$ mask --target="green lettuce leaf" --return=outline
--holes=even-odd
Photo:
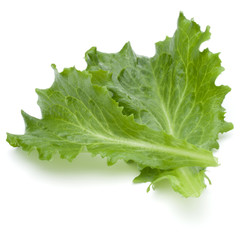
[[[70,160],[76,157],[85,146],[88,151],[94,154],[99,154],[103,157],[107,157],[109,165],[114,163],[121,158],[126,161],[132,160],[136,162],[141,168],[148,167],[160,169],[169,169],[187,166],[197,166],[204,167],[217,165],[216,160],[210,151],[198,147],[183,140],[178,139],[162,131],[153,130],[144,125],[140,125],[134,121],[133,115],[127,116],[122,114],[122,108],[111,97],[108,90],[104,87],[92,83],[101,77],[109,81],[112,77],[108,73],[101,70],[92,74],[85,71],[81,72],[73,68],[64,69],[62,73],[58,72],[55,65],[53,65],[55,72],[55,80],[53,84],[49,89],[41,90],[37,89],[36,91],[39,97],[38,103],[41,109],[42,115],[42,119],[38,119],[23,112],[22,113],[26,126],[26,131],[24,135],[18,135],[8,134],[7,140],[13,147],[20,147],[27,152],[37,148],[40,159],[50,159],[55,152],[59,153],[61,157]]]
[[[87,62],[89,71],[100,69],[113,73],[113,81],[109,81],[100,77],[95,79],[97,84],[107,87],[112,93],[114,98],[124,109],[123,113],[127,115],[134,114],[135,121],[141,124],[145,124],[149,127],[156,130],[165,132],[176,138],[185,140],[190,143],[207,150],[211,150],[219,147],[217,140],[219,133],[227,132],[233,128],[232,124],[224,121],[225,110],[221,105],[225,96],[231,89],[226,86],[216,86],[215,81],[218,76],[223,70],[218,54],[213,54],[207,49],[199,52],[199,48],[202,43],[210,38],[209,26],[203,33],[200,29],[200,26],[192,20],[187,20],[182,13],[180,13],[177,30],[172,38],[168,37],[163,41],[156,43],[156,54],[151,58],[136,55],[128,42],[121,51],[115,54],[108,54],[97,51],[95,47],[90,49],[86,54],[85,58]],[[179,192],[186,196],[199,196],[202,190],[205,188],[204,179],[205,174],[203,169],[195,168],[184,168],[160,173],[157,181],[164,178],[170,179],[174,190]],[[146,172],[144,169],[137,181],[141,179]],[[191,188],[196,190],[188,190],[191,184]],[[153,175],[156,170],[152,169]],[[171,180],[174,176],[175,181]]]
[[[181,194],[186,197],[199,197],[201,193],[199,189],[203,190],[206,186],[204,182],[204,178],[206,178],[210,181],[206,175],[205,176],[205,172],[203,168],[195,167],[187,167],[179,168],[176,170],[164,170],[154,169],[147,167],[143,169],[142,169],[141,173],[139,176],[134,179],[134,183],[151,182],[151,183],[147,189],[147,191],[149,191],[151,186],[155,188],[159,182],[165,179],[169,180],[173,189]]]

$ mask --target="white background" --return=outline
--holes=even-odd
[[[3,0],[0,4],[0,146],[0,240],[43,240],[133,239],[189,239],[240,239],[239,225],[240,207],[240,162],[239,158],[240,138],[240,87],[239,80],[240,60],[240,18],[238,1],[209,1],[159,1],[148,0],[129,1],[84,0],[74,1],[49,1]],[[234,123],[234,130],[220,137],[220,150],[215,153],[221,163],[220,167],[209,169],[208,174],[212,182],[198,199],[192,198],[186,199],[171,190],[168,183],[163,183],[160,190],[146,194],[147,184],[133,184],[132,180],[138,173],[136,169],[121,162],[107,168],[106,161],[99,158],[92,158],[86,154],[80,155],[72,164],[55,157],[51,162],[38,160],[36,153],[27,154],[18,149],[14,149],[5,142],[6,132],[17,133],[24,133],[24,125],[19,109],[23,109],[29,114],[40,117],[35,88],[49,88],[54,78],[50,63],[55,63],[59,70],[74,65],[82,71],[86,66],[83,59],[85,51],[96,45],[99,51],[108,52],[118,52],[126,41],[130,41],[135,52],[140,55],[152,56],[154,52],[154,43],[160,40],[164,40],[166,35],[172,36],[175,30],[179,11],[183,11],[187,19],[194,18],[204,30],[207,25],[211,26],[212,37],[202,48],[209,47],[212,52],[221,52],[222,63],[226,70],[217,80],[217,84],[228,84],[232,89],[224,101],[224,106],[227,110],[226,119]]]

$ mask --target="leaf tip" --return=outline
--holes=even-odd
[[[210,27],[211,26],[207,25],[205,31],[205,32],[209,32],[210,34]]]
[[[107,160],[107,166],[111,166],[113,165],[118,161],[116,159],[108,157]]]
[[[183,15],[183,11],[180,11],[177,23],[177,24],[179,27],[182,23],[183,22],[186,20],[187,20],[184,14]]]
[[[91,47],[90,49],[86,51],[85,55],[85,59],[86,61],[89,57],[90,56],[94,54],[96,54],[97,50],[97,48],[95,47]]]
[[[17,138],[16,135],[12,134],[7,132],[6,135],[7,135],[6,140],[9,144],[10,145],[13,147],[19,147],[20,146]]]
[[[209,185],[212,185],[212,183],[209,177],[204,173],[204,177],[208,180]]]
[[[56,64],[51,64],[51,66],[54,71],[55,75],[59,74],[58,73],[58,71],[56,65]]]
[[[135,54],[131,46],[131,44],[129,40],[126,44],[125,42],[125,44],[122,49],[121,49],[119,53],[121,54],[125,54],[133,56],[135,56]]]
[[[131,48],[131,44],[129,40],[128,42],[126,42],[121,50],[122,51],[126,50],[127,49]]]
[[[29,116],[25,111],[21,109],[21,114],[24,119],[26,117]]]
[[[149,193],[151,189],[152,183],[147,187],[146,192]]]
[[[56,69],[56,64],[51,64],[52,69],[56,70],[57,68]]]
[[[183,11],[180,11],[179,14],[179,18],[185,18]]]
[[[35,91],[39,96],[39,93],[42,91],[38,88],[36,88]]]

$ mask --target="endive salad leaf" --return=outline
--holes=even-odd
[[[38,103],[42,113],[41,120],[22,112],[26,127],[25,134],[21,135],[7,134],[7,141],[14,147],[20,147],[27,152],[37,148],[40,159],[50,160],[54,153],[58,152],[61,158],[72,160],[85,148],[94,155],[98,154],[107,159],[109,166],[119,160],[134,161],[140,169],[140,174],[133,182],[150,182],[153,188],[164,179],[169,179],[173,189],[186,197],[193,196],[198,197],[206,186],[204,181],[206,177],[205,171],[207,167],[219,165],[211,150],[219,147],[217,140],[219,133],[227,132],[234,127],[224,120],[225,109],[221,105],[225,96],[231,89],[226,86],[215,86],[215,80],[223,70],[218,54],[213,54],[207,49],[199,51],[200,45],[210,38],[209,26],[203,33],[193,20],[188,20],[180,13],[177,29],[172,38],[168,37],[163,41],[156,43],[156,54],[150,58],[136,55],[132,49],[130,43],[126,43],[120,52],[113,54],[98,52],[95,47],[90,49],[85,56],[88,65],[86,71],[79,71],[74,67],[65,69],[59,73],[55,65],[51,65],[55,72],[55,80],[50,88],[43,90],[36,89],[39,98]]]
[[[135,121],[141,124],[145,124],[151,128],[161,132],[163,131],[179,139],[183,139],[199,147],[209,150],[214,148],[218,148],[218,134],[232,130],[232,124],[224,121],[224,115],[225,111],[221,104],[226,95],[231,89],[226,86],[216,86],[215,81],[218,76],[223,70],[218,54],[213,54],[207,49],[199,52],[199,48],[202,43],[210,38],[209,26],[203,33],[200,29],[200,26],[192,20],[187,20],[181,12],[180,14],[177,29],[172,38],[168,37],[164,41],[156,42],[156,54],[151,58],[136,55],[132,49],[130,43],[126,43],[120,52],[113,54],[108,54],[97,51],[95,47],[90,49],[86,54],[85,58],[88,64],[88,70],[93,70],[102,69],[113,73],[113,81],[108,81],[99,77],[97,84],[107,86],[109,90],[113,93],[113,98],[123,106],[125,115],[134,114]],[[185,196],[198,196],[205,187],[204,180],[204,170],[198,168],[184,169],[175,169],[170,172],[158,172],[158,179],[169,178],[173,176],[179,182],[172,184],[174,190],[180,192]],[[137,181],[139,181],[146,171],[143,170]],[[188,190],[190,185],[192,185],[192,191]],[[156,171],[153,168],[153,176]],[[148,175],[150,171],[148,168]]]
[[[41,109],[42,115],[42,119],[38,119],[30,116],[22,111],[26,126],[26,133],[23,135],[16,135],[8,134],[8,142],[13,146],[20,146],[25,150],[30,151],[35,148],[38,150],[40,159],[51,159],[53,152],[59,152],[61,157],[71,160],[79,154],[83,147],[86,147],[88,151],[94,154],[99,154],[103,157],[107,157],[110,165],[120,159],[127,161],[131,160],[136,162],[140,166],[144,167],[148,166],[153,168],[164,169],[169,169],[184,166],[216,166],[217,163],[211,152],[197,147],[183,140],[178,139],[162,131],[158,132],[135,122],[133,116],[127,116],[122,114],[122,109],[111,97],[106,88],[92,84],[92,79],[94,82],[94,76],[86,72],[81,72],[73,68],[64,69],[62,73],[58,72],[55,65],[53,65],[55,72],[55,80],[53,84],[49,89],[41,90],[37,89],[36,91],[39,97],[38,103]],[[107,73],[100,70],[94,75],[103,74],[106,79],[111,76]]]

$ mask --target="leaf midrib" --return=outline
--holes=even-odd
[[[122,145],[126,147],[127,149],[130,145],[132,148],[141,149],[145,149],[150,152],[154,152],[165,153],[174,155],[182,157],[188,157],[196,160],[200,160],[203,163],[207,163],[212,162],[212,155],[207,151],[202,150],[201,152],[197,152],[193,150],[187,150],[183,148],[176,148],[157,143],[156,144],[143,141],[139,141],[138,139],[130,140],[125,138],[115,137],[110,137],[94,132],[73,123],[60,118],[55,118],[55,120],[59,121],[59,120],[71,125],[79,129],[81,129],[81,132],[87,133],[97,139],[105,140],[104,141],[88,143],[90,142],[82,142],[78,144],[84,145],[99,144],[105,144]],[[62,139],[65,141],[72,143],[77,143],[79,142],[73,142],[68,139],[63,138],[56,134],[57,137]],[[181,159],[179,161],[183,162],[184,161],[190,161]]]

